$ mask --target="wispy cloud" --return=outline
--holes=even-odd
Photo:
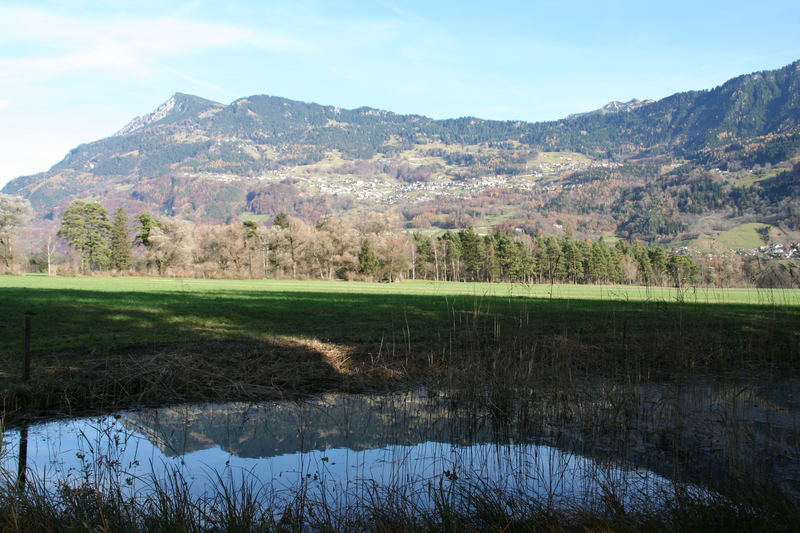
[[[161,61],[172,57],[193,55],[215,50],[245,45],[275,51],[307,49],[307,44],[276,32],[255,32],[247,28],[218,22],[195,20],[181,16],[139,18],[107,15],[103,17],[76,16],[30,8],[0,8],[0,45],[6,52],[0,52],[0,79],[23,81],[54,74],[61,74],[88,70],[122,72],[139,76],[151,74]]]
[[[4,100],[0,99],[0,111],[9,107],[10,103],[8,100]]]
[[[195,77],[169,67],[164,67],[165,70],[184,80],[188,81],[194,85],[207,88],[234,98],[240,97],[241,95],[227,89],[218,85]]]

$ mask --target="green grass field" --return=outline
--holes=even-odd
[[[646,335],[652,332],[698,335],[772,330],[794,335],[800,322],[800,290],[710,289],[684,290],[623,286],[480,284],[417,281],[393,284],[344,282],[255,280],[251,281],[141,278],[65,278],[38,276],[0,277],[0,355],[20,352],[23,312],[33,312],[33,350],[42,352],[79,347],[95,348],[134,343],[139,344],[203,339],[236,338],[260,339],[272,336],[312,338],[337,342],[444,342],[458,332],[491,330],[496,337],[525,331],[537,335],[588,335],[600,339],[617,335],[624,329],[626,335]]]
[[[796,372],[800,354],[800,290],[694,290],[617,286],[540,285],[409,282],[395,284],[307,281],[247,281],[139,278],[61,278],[41,276],[0,277],[0,418],[13,423],[27,416],[51,416],[55,413],[104,412],[146,404],[164,405],[192,401],[253,401],[336,390],[357,391],[429,384],[480,391],[489,382],[499,390],[557,384],[564,387],[575,379],[610,377],[618,380],[673,379],[681,375],[718,371],[748,375],[755,371]],[[32,380],[21,380],[24,313],[32,312]]]
[[[718,239],[719,244],[724,248],[733,250],[742,249],[750,249],[765,245],[765,241],[758,231],[771,226],[766,224],[752,223],[746,223],[721,233]]]
[[[795,232],[786,233],[776,226],[760,223],[744,223],[722,232],[712,232],[702,235],[695,239],[684,241],[683,245],[689,246],[697,250],[709,251],[751,249],[766,245],[770,243],[788,243],[797,240],[798,236]],[[768,230],[768,237],[766,241],[760,232],[766,229]]]
[[[736,179],[734,183],[738,186],[749,186],[761,181],[771,178],[788,169],[784,168],[774,168],[769,170],[756,173],[752,173]]]

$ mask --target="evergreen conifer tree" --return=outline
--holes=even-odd
[[[128,217],[124,209],[120,207],[115,213],[111,226],[111,238],[110,261],[111,268],[118,270],[127,270],[131,268],[132,264],[132,246],[130,238]]]
[[[358,270],[359,274],[370,277],[376,276],[379,272],[380,268],[380,264],[372,249],[371,245],[368,239],[363,239],[360,251],[358,255]]]
[[[58,234],[66,239],[69,245],[78,251],[81,257],[81,270],[85,272],[91,270],[108,268],[110,259],[110,240],[111,226],[108,220],[107,210],[100,204],[96,202],[85,202],[81,200],[74,200],[64,213],[62,217],[61,227]]]

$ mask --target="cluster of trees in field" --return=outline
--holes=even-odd
[[[596,283],[637,283],[682,286],[700,281],[700,270],[691,256],[667,253],[664,249],[619,241],[611,247],[601,239],[593,242],[564,237],[539,237],[508,231],[496,231],[488,235],[480,235],[471,228],[446,232],[438,236],[397,231],[385,217],[367,217],[352,225],[331,217],[320,219],[315,226],[280,212],[268,226],[251,221],[225,225],[203,226],[168,217],[157,218],[144,212],[131,223],[123,209],[118,209],[112,217],[100,203],[75,200],[63,214],[59,233],[74,252],[76,268],[81,272],[141,270],[160,275],[174,274],[207,277],[275,277],[337,279],[399,280],[407,278],[458,281],[482,281]]]
[[[414,234],[415,276],[427,279],[446,279],[456,281],[516,281],[540,283],[556,282],[575,283],[633,283],[683,286],[700,281],[700,270],[691,256],[666,253],[665,249],[646,247],[638,243],[631,244],[619,241],[613,246],[607,245],[602,239],[595,241],[577,240],[570,237],[535,237],[500,231],[481,237],[472,229],[449,232],[437,238]]]

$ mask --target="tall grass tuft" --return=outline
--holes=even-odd
[[[429,488],[430,505],[422,505],[419,500],[399,498],[391,489],[373,489],[343,508],[298,492],[289,503],[276,509],[272,493],[252,479],[235,480],[218,476],[216,490],[199,500],[191,496],[189,486],[179,473],[173,472],[166,480],[154,481],[147,491],[126,495],[126,487],[108,487],[105,492],[90,484],[49,486],[42,480],[31,480],[21,489],[10,479],[4,479],[0,489],[0,531],[27,533],[81,531],[124,532],[225,532],[364,531],[378,532],[417,531],[443,532],[484,531],[619,531],[623,532],[692,531],[795,531],[800,520],[800,506],[785,494],[760,486],[739,485],[732,494],[725,495],[686,489],[677,484],[663,494],[650,495],[648,500],[628,502],[610,486],[600,500],[587,503],[559,504],[551,496],[515,493],[477,482],[462,484],[439,483]]]

